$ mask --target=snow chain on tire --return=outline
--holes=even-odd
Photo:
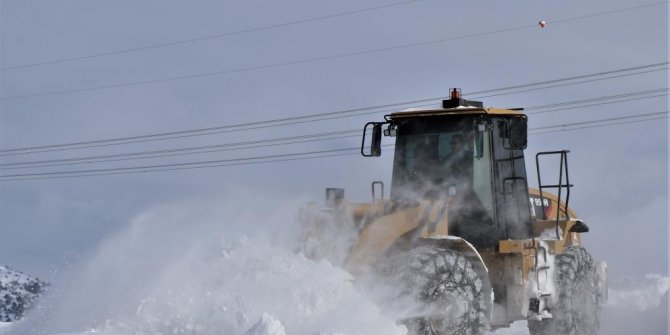
[[[563,254],[557,256],[555,260],[556,272],[556,280],[558,295],[558,300],[551,311],[553,318],[540,321],[529,321],[529,330],[532,335],[551,335],[555,334],[568,335],[592,335],[596,333],[599,326],[598,315],[598,277],[592,257],[583,247],[573,246],[566,249]]]
[[[422,245],[405,252],[400,252],[386,261],[381,270],[398,295],[388,303],[422,306],[415,309],[420,311],[401,320],[407,326],[410,335],[449,335],[454,334],[473,335],[482,334],[489,326],[489,313],[491,309],[491,286],[486,273],[481,264],[472,262],[458,252],[433,245]]]

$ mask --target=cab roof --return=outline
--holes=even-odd
[[[397,119],[421,117],[438,116],[474,115],[481,114],[508,116],[526,116],[521,110],[515,109],[486,108],[474,107],[456,107],[454,108],[428,109],[422,110],[409,110],[397,112],[391,114],[387,117],[392,120]]]

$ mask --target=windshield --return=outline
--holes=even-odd
[[[472,117],[456,118],[452,117],[448,122],[442,121],[426,122],[426,120],[415,120],[399,125],[399,135],[396,141],[396,148],[392,190],[396,197],[424,197],[426,192],[452,192],[472,187],[475,135]]]
[[[462,237],[477,246],[490,247],[495,245],[498,236],[494,222],[494,209],[491,150],[491,133],[486,127],[480,131],[476,130],[475,121],[483,119],[472,116],[448,116],[406,120],[399,122],[394,165],[391,195],[395,201],[413,203],[421,199],[444,199],[448,204],[449,226],[449,234]]]
[[[471,181],[473,162],[473,153],[470,143],[469,136],[460,132],[447,132],[445,133],[430,133],[418,135],[408,135],[402,138],[402,145],[401,155],[396,166],[397,172],[394,186],[405,189],[405,191],[421,192],[436,187],[454,186],[458,184],[467,184]]]

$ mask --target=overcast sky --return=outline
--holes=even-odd
[[[474,92],[668,62],[668,4],[651,1],[517,1],[504,3],[472,1],[324,1],[320,0],[168,1],[1,0],[1,72],[0,150],[155,134],[322,113],[446,96],[451,87],[461,87],[465,95]],[[595,257],[609,262],[611,275],[668,274],[668,74],[666,65],[571,81],[491,93],[511,93],[481,98],[488,107],[530,107],[619,95],[621,99],[602,99],[594,102],[617,102],[584,108],[585,103],[564,106],[573,108],[529,115],[530,129],[616,118],[623,124],[588,123],[589,128],[564,127],[547,129],[560,131],[530,135],[527,157],[544,150],[570,149],[571,205],[591,228],[584,241]],[[371,180],[390,182],[392,155],[388,148],[381,158],[365,159],[354,153],[344,156],[247,165],[85,177],[0,181],[0,264],[43,277],[91,251],[100,241],[148,207],[170,201],[214,195],[233,198],[238,189],[284,198],[322,199],[324,187],[344,187],[348,199],[368,201]],[[2,164],[210,145],[357,129],[389,112],[386,108],[364,115],[250,130],[101,147],[0,156]],[[70,171],[192,162],[348,148],[361,145],[357,132],[351,138],[202,154],[25,169],[2,169],[1,175]],[[534,178],[534,163],[528,160],[529,178]],[[635,120],[628,116],[662,112]],[[419,104],[440,105],[437,99]],[[548,23],[542,30],[537,24],[541,19]],[[153,47],[188,40],[192,42]]]

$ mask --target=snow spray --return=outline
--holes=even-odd
[[[357,291],[348,273],[324,260],[314,261],[292,250],[297,209],[302,201],[277,203],[277,197],[267,197],[246,193],[234,197],[168,204],[147,210],[130,222],[126,228],[104,241],[93,255],[55,285],[51,292],[23,321],[9,329],[8,334],[85,334],[92,332],[107,334],[241,334],[267,335],[360,334],[406,334],[406,329],[381,313],[379,308]]]

